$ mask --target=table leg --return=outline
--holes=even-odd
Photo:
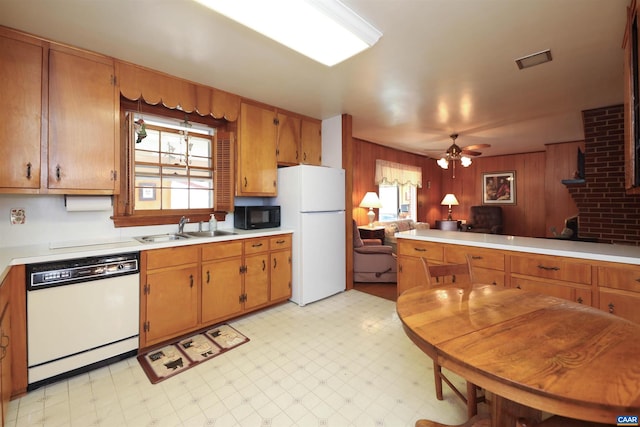
[[[491,420],[489,415],[476,415],[468,421],[466,423],[455,426],[443,424],[427,420],[418,420],[415,425],[415,427],[491,427]]]

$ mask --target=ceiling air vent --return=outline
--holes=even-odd
[[[527,68],[538,65],[543,63],[552,61],[552,57],[550,49],[548,49],[543,51],[525,56],[517,59],[515,61],[519,69]]]

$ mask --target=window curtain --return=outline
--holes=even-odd
[[[422,186],[422,171],[420,167],[408,165],[378,159],[376,160],[375,183],[377,185],[383,184],[390,185],[405,185],[409,184],[421,188]]]

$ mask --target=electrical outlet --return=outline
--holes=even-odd
[[[26,213],[24,208],[12,208],[11,211],[11,224],[14,225],[20,224],[24,224],[26,219]]]

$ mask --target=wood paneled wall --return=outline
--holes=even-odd
[[[505,234],[533,237],[544,237],[547,229],[545,183],[546,158],[543,152],[481,158],[475,158],[469,168],[456,167],[456,178],[452,179],[452,169],[444,170],[436,165],[436,160],[422,156],[393,149],[354,138],[353,169],[353,188],[352,192],[353,216],[360,225],[367,223],[366,210],[357,206],[367,191],[378,191],[374,179],[376,158],[423,167],[423,188],[418,190],[418,220],[429,222],[434,228],[436,219],[446,218],[448,208],[439,204],[446,193],[454,193],[461,204],[453,207],[453,218],[466,220],[471,206],[482,204],[481,173],[508,171],[516,171],[516,205],[503,205],[505,225]],[[560,194],[566,197],[567,190],[559,181],[553,182],[553,194]],[[560,214],[563,219],[573,211],[572,207],[561,203],[560,207],[568,212]],[[574,162],[575,157],[571,156],[570,161]],[[562,224],[558,226],[560,232]]]
[[[353,143],[353,187],[352,191],[353,217],[360,226],[368,223],[367,215],[367,209],[358,207],[366,192],[371,191],[378,192],[378,188],[374,181],[375,177],[375,165],[376,159],[380,159],[415,166],[422,167],[422,175],[423,187],[417,191],[418,203],[418,220],[433,223],[439,216],[439,210],[433,209],[436,200],[440,195],[440,169],[433,160],[426,157],[397,150],[354,138]],[[379,217],[376,211],[376,221]]]

